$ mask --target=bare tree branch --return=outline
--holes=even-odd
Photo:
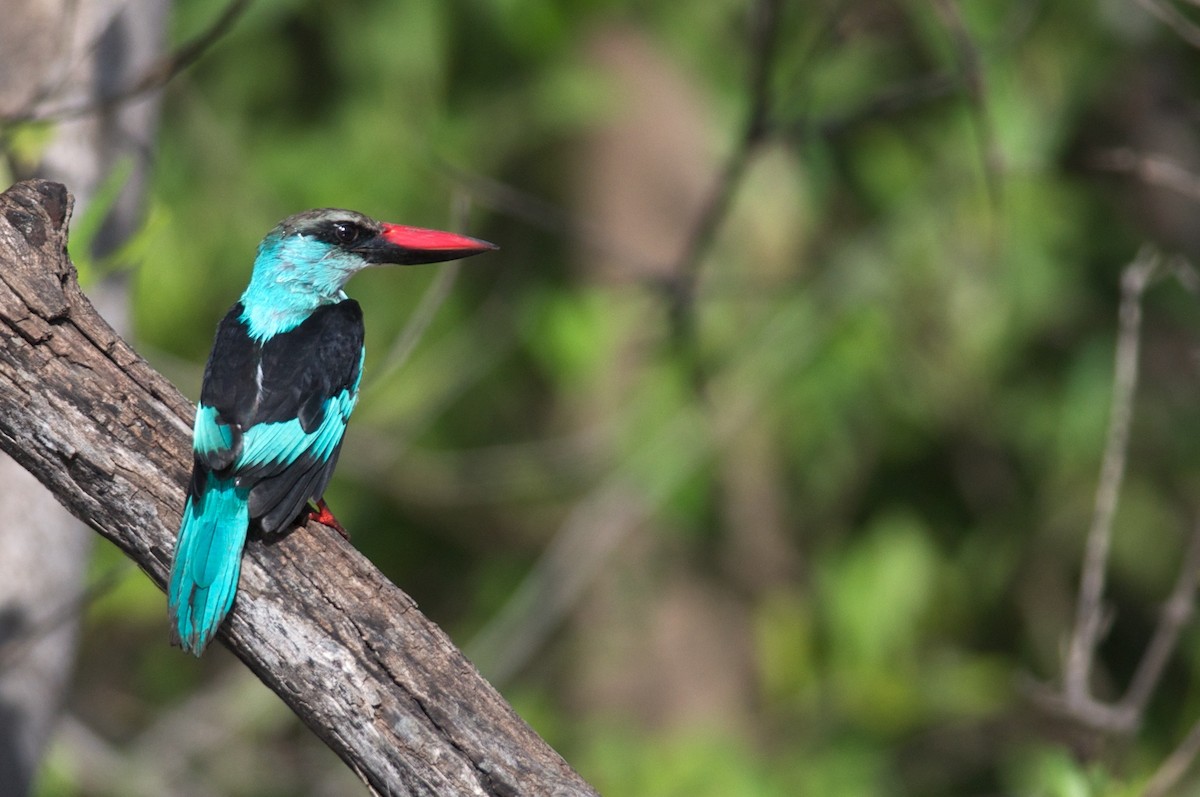
[[[406,363],[432,322],[437,312],[448,298],[462,266],[459,261],[452,261],[437,269],[434,280],[425,291],[405,326],[394,341],[384,358],[368,389],[383,384]]]
[[[1119,314],[1119,333],[1115,357],[1114,381],[1109,425],[1091,526],[1088,533],[1075,622],[1066,658],[1063,687],[1067,704],[1082,704],[1090,700],[1090,683],[1095,653],[1102,631],[1104,610],[1102,602],[1113,521],[1125,468],[1134,395],[1137,382],[1142,311],[1141,299],[1148,282],[1161,263],[1159,255],[1146,246],[1125,270],[1122,277],[1122,297]]]
[[[1176,582],[1168,599],[1162,608],[1158,624],[1120,705],[1121,709],[1138,718],[1142,716],[1155,688],[1158,684],[1170,656],[1174,652],[1181,630],[1195,613],[1195,595],[1200,575],[1200,521],[1193,530]]]
[[[892,117],[913,109],[922,107],[955,95],[959,89],[960,79],[949,73],[938,71],[899,81],[884,88],[876,95],[865,101],[862,105],[840,115],[819,119],[804,118],[789,125],[785,132],[802,139],[812,131],[827,139],[835,139],[846,134],[862,124]]]
[[[238,600],[219,637],[275,692],[379,795],[591,795],[596,793],[512,711],[436,626],[415,609],[411,600],[338,536],[315,524],[271,544],[252,542],[245,553]],[[0,195],[0,447],[31,471],[74,513],[127,553],[161,588],[166,580],[190,459],[191,403],[140,358],[95,312],[78,287],[64,247],[72,200],[61,184],[28,180]]]
[[[1168,0],[1134,0],[1146,11],[1171,28],[1185,41],[1193,47],[1200,47],[1200,27],[1183,13],[1172,5]]]
[[[1094,167],[1101,170],[1132,175],[1147,185],[1170,189],[1194,201],[1200,201],[1200,178],[1172,159],[1161,155],[1143,153],[1127,148],[1118,148],[1097,151],[1089,160]]]
[[[772,132],[770,80],[776,59],[781,0],[760,0],[751,8],[750,67],[748,78],[750,105],[738,146],[728,157],[698,216],[692,224],[691,231],[662,288],[667,297],[673,339],[681,350],[690,351],[693,345],[695,290],[701,261],[711,245],[753,157]],[[696,388],[702,388],[704,380],[699,364],[692,359],[692,373]]]
[[[1174,788],[1200,753],[1200,720],[1197,720],[1177,747],[1163,762],[1151,777],[1142,793],[1142,797],[1162,797]]]
[[[990,116],[983,70],[978,50],[967,28],[958,4],[947,0],[933,0],[933,4],[952,40],[957,66],[966,89],[968,104],[979,142],[979,147],[989,199],[995,206],[1000,204],[1000,185],[999,178],[1003,165]]]
[[[1142,723],[1147,705],[1162,676],[1184,628],[1195,614],[1195,595],[1200,582],[1200,520],[1195,524],[1173,588],[1162,608],[1155,631],[1121,700],[1112,704],[1093,697],[1090,687],[1096,651],[1103,633],[1105,573],[1115,511],[1127,455],[1134,394],[1136,390],[1143,293],[1157,276],[1172,275],[1188,292],[1200,293],[1200,276],[1184,258],[1165,258],[1146,246],[1123,272],[1121,305],[1110,421],[1092,522],[1087,538],[1076,618],[1065,661],[1062,690],[1041,686],[1035,687],[1033,695],[1044,707],[1096,731],[1125,735],[1133,733]],[[1200,752],[1200,721],[1154,774],[1144,793],[1148,797],[1159,797],[1173,788]]]

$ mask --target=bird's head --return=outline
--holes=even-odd
[[[358,271],[373,265],[411,265],[453,260],[497,249],[492,243],[453,233],[379,222],[355,211],[336,209],[318,209],[293,215],[279,223],[260,243],[250,284],[241,298],[253,335],[266,337],[296,325],[318,306],[343,299],[343,285]]]

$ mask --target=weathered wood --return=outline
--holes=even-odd
[[[221,635],[222,640],[377,792],[391,795],[590,795],[596,792],[528,727],[432,622],[356,550],[323,526],[314,524],[273,544],[251,542],[245,554],[238,599]],[[39,478],[75,514],[125,551],[161,587],[165,585],[190,462],[191,403],[119,338],[95,312],[79,288],[64,249],[72,201],[63,185],[27,180],[0,194],[0,446]]]

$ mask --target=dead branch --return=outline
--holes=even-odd
[[[1200,753],[1200,719],[1193,724],[1186,736],[1172,753],[1168,756],[1151,777],[1142,793],[1142,797],[1160,797],[1172,791]]]
[[[1176,32],[1178,36],[1193,47],[1200,47],[1200,27],[1168,0],[1136,0],[1137,4],[1153,16]]]
[[[1154,691],[1160,681],[1169,659],[1176,647],[1181,631],[1195,614],[1195,596],[1200,574],[1200,522],[1194,528],[1172,592],[1162,608],[1154,634],[1143,655],[1120,705],[1123,710],[1135,717],[1142,717]]]
[[[691,227],[690,232],[661,289],[666,297],[673,342],[689,361],[694,385],[702,394],[706,378],[695,350],[695,295],[702,261],[709,250],[753,159],[772,132],[772,99],[770,89],[771,78],[778,52],[779,21],[782,4],[779,0],[760,0],[751,8],[749,49],[751,61],[747,82],[750,106],[738,144],[728,157]]]
[[[1149,153],[1142,153],[1129,148],[1115,148],[1096,151],[1088,161],[1098,170],[1131,175],[1144,184],[1171,190],[1194,201],[1200,200],[1200,177],[1190,172],[1182,165],[1166,156]]]
[[[1137,382],[1141,324],[1141,299],[1148,282],[1159,266],[1160,256],[1144,249],[1123,273],[1122,288],[1112,401],[1107,439],[1096,496],[1092,523],[1087,538],[1075,623],[1066,658],[1063,687],[1067,704],[1084,704],[1090,697],[1090,681],[1096,648],[1100,640],[1103,624],[1103,594],[1113,521],[1125,468],[1134,394]]]
[[[415,609],[412,601],[340,537],[315,524],[270,545],[252,542],[245,554],[238,601],[219,638],[276,693],[379,795],[594,795],[595,791],[528,727],[432,622]],[[72,198],[62,185],[44,181],[25,181],[0,194],[0,447],[41,480],[68,509],[118,546],[162,588],[167,576],[190,460],[191,403],[111,330],[81,293],[65,248]]]
[[[1173,588],[1163,606],[1155,631],[1121,700],[1109,703],[1096,698],[1091,691],[1096,652],[1105,629],[1104,589],[1113,522],[1126,463],[1134,397],[1136,393],[1144,290],[1159,276],[1171,275],[1186,289],[1195,293],[1198,278],[1191,265],[1179,258],[1167,259],[1146,246],[1124,271],[1109,426],[1091,524],[1086,541],[1075,620],[1066,654],[1061,691],[1039,688],[1034,695],[1043,706],[1096,731],[1125,735],[1133,733],[1143,721],[1145,710],[1185,627],[1195,613],[1195,593],[1200,580],[1200,521],[1193,530]],[[1173,784],[1200,751],[1200,725],[1196,726],[1155,775],[1146,794],[1157,794]]]

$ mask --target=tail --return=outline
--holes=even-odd
[[[237,488],[232,480],[222,480],[209,473],[194,479],[193,483],[203,479],[199,490],[194,489],[185,506],[168,589],[168,609],[173,643],[198,657],[212,639],[233,602],[239,579],[241,559],[249,524],[248,490]]]

